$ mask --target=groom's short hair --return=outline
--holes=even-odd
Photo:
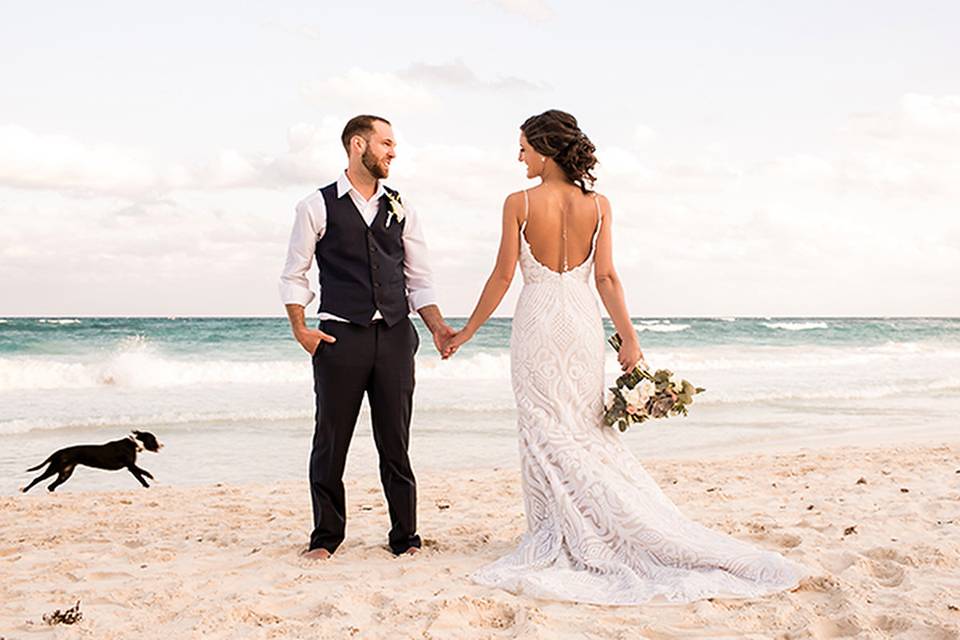
[[[347,123],[342,133],[341,139],[344,147],[349,155],[350,142],[355,135],[359,135],[368,141],[370,135],[374,130],[374,123],[378,121],[390,126],[392,124],[384,118],[373,115],[359,115],[350,119]]]

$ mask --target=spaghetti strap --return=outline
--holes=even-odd
[[[599,202],[599,194],[595,193],[594,196],[597,212],[597,221],[592,243],[591,255],[595,254],[596,247],[602,223],[602,214]]]
[[[521,234],[526,226],[529,215],[529,202],[527,190],[523,190],[524,200],[524,217],[523,221],[521,225]]]

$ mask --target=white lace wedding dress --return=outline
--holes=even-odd
[[[610,605],[640,604],[654,600],[685,602],[716,596],[755,597],[795,587],[804,570],[775,552],[768,551],[707,528],[685,517],[663,492],[621,440],[621,433],[602,424],[605,337],[597,302],[589,281],[601,219],[598,205],[598,221],[590,254],[582,264],[559,274],[536,260],[524,234],[527,215],[521,228],[520,268],[525,282],[514,314],[511,342],[512,382],[517,404],[520,458],[527,529],[516,550],[472,574],[474,582],[534,597]]]

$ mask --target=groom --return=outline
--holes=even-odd
[[[360,115],[348,121],[340,138],[348,156],[348,168],[333,181],[298,203],[280,290],[295,338],[312,357],[316,403],[315,426],[309,469],[314,526],[305,556],[312,559],[328,559],[345,538],[346,513],[343,474],[348,449],[364,394],[368,397],[382,485],[388,502],[391,527],[388,538],[391,551],[397,555],[415,553],[422,544],[416,530],[416,482],[407,456],[414,384],[414,358],[420,339],[408,316],[411,309],[418,312],[432,334],[437,350],[454,331],[444,320],[436,303],[425,242],[416,212],[402,202],[399,193],[383,185],[395,153],[395,139],[389,121],[376,116]],[[314,298],[306,276],[315,257],[319,272],[319,330],[306,327],[303,310]]]

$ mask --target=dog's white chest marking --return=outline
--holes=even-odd
[[[136,437],[132,435],[128,435],[127,438],[133,442],[135,444],[137,453],[138,452],[144,451],[143,447],[140,442]]]

